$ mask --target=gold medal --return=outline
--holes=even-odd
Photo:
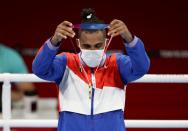
[[[89,99],[91,99],[92,95],[92,88],[90,84],[89,85]]]

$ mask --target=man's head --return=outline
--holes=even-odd
[[[81,49],[92,50],[97,50],[104,49],[106,41],[106,33],[105,29],[94,30],[90,29],[80,29],[78,35],[79,33],[78,38],[79,38],[78,41],[79,46]],[[81,13],[82,23],[83,24],[102,24],[104,23],[95,16],[95,11],[89,8],[90,9],[83,9]]]
[[[98,67],[103,64],[106,58],[106,55],[104,51],[106,44],[106,33],[104,23],[96,17],[94,10],[90,9],[83,9],[81,13],[82,22],[81,23],[80,29],[78,33],[78,39],[77,41],[81,51],[80,56],[80,57],[85,64],[92,68],[97,67]],[[85,28],[84,26],[85,24]]]
[[[104,35],[103,31],[99,30],[95,31],[81,31],[80,34],[79,41],[80,45],[79,45],[81,49],[93,50],[97,50],[104,49],[105,44],[106,40],[105,36]]]

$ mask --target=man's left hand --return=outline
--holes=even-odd
[[[115,19],[116,20],[114,20],[110,23],[109,28],[108,34],[110,37],[110,35],[114,37],[120,35],[121,35],[122,38],[128,43],[129,43],[133,40],[133,36],[132,35],[123,21]]]

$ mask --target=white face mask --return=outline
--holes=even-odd
[[[100,66],[100,64],[103,64],[106,58],[106,53],[105,55],[104,49],[97,50],[93,50],[81,49],[80,45],[80,41],[78,38],[77,41],[78,41],[81,52],[81,55],[80,56],[84,63],[88,66],[93,68],[96,67]],[[105,46],[103,47],[106,47],[107,38],[105,41]]]
[[[81,57],[85,64],[88,65],[88,66],[93,68],[99,66],[101,63],[102,65],[102,63],[106,58],[106,54],[103,54],[104,52],[103,48],[102,50],[91,50],[81,49]]]

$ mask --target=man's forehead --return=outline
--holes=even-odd
[[[82,31],[80,36],[80,40],[83,41],[104,41],[105,37],[104,39],[104,35],[102,31],[97,31],[93,32],[87,31]]]

